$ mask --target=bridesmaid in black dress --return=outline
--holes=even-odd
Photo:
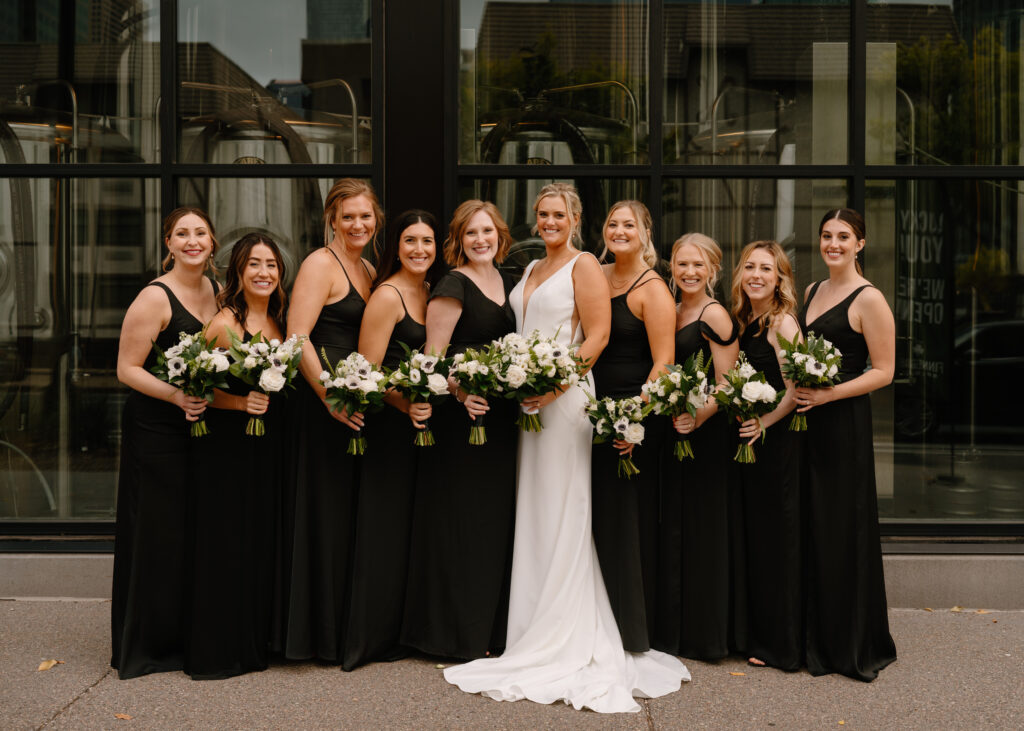
[[[319,380],[322,348],[333,363],[348,356],[358,346],[359,330],[374,271],[362,257],[366,245],[374,241],[383,224],[383,212],[369,183],[355,179],[340,179],[329,192],[325,204],[325,246],[306,256],[294,283],[288,317],[288,332],[308,336],[300,366],[303,379],[298,379],[288,452],[290,456],[282,519],[282,542],[276,608],[274,648],[289,658],[341,662],[349,598],[351,547],[354,539],[357,459],[345,452],[352,430],[363,427],[362,414],[335,413],[324,401],[325,391]]]
[[[658,526],[659,460],[665,426],[661,417],[651,416],[646,421],[645,438],[641,446],[618,441],[595,446],[591,452],[592,516],[593,538],[606,588],[625,651],[645,652],[651,649],[651,635],[655,622]],[[603,225],[604,249],[602,260],[611,252],[615,262],[601,267],[611,290],[611,328],[608,343],[592,368],[597,398],[627,398],[640,395],[643,384],[657,377],[673,359],[673,334],[675,317],[672,297],[662,278],[651,268],[659,259],[652,241],[650,212],[640,201],[628,200],[613,204]],[[640,473],[631,478],[618,477],[617,463],[620,454],[632,454]]]
[[[893,316],[882,293],[862,276],[856,254],[865,246],[865,227],[861,214],[847,208],[828,211],[819,226],[820,252],[829,270],[829,278],[808,287],[800,322],[805,331],[826,337],[843,353],[837,386],[830,388],[796,390],[797,410],[807,413],[805,472],[806,513],[802,524],[807,536],[807,614],[806,653],[808,670],[815,675],[837,672],[864,681],[874,680],[878,672],[896,659],[896,650],[889,632],[879,533],[869,393],[892,382],[895,357],[895,328]]]
[[[191,512],[194,528],[193,590],[185,671],[195,679],[219,679],[267,668],[270,642],[274,558],[285,427],[283,418],[284,394],[266,394],[229,375],[227,391],[216,389],[212,408],[205,413],[210,433],[195,444],[194,467],[197,488],[193,490]],[[233,246],[224,288],[218,295],[220,310],[207,326],[207,335],[229,348],[232,334],[246,342],[259,332],[265,341],[282,340],[286,298],[281,282],[286,273],[277,243],[259,233],[250,233]],[[257,437],[244,434],[250,416],[262,417],[266,434]]]
[[[716,401],[711,397],[694,418],[687,414],[677,417],[662,449],[661,464],[662,507],[659,539],[658,617],[654,647],[671,653],[704,660],[720,659],[729,653],[730,581],[730,553],[729,486],[725,477],[730,473],[729,430],[725,415],[718,412]],[[699,351],[703,356],[709,385],[735,365],[738,351],[736,325],[727,310],[712,295],[720,270],[722,255],[716,241],[700,233],[688,233],[674,243],[670,257],[672,284],[680,299],[675,314],[675,361],[681,364]],[[677,434],[689,438],[695,457],[679,461],[672,451]]]
[[[165,273],[140,292],[126,313],[121,332],[117,366],[118,380],[133,389],[126,400],[123,417],[112,594],[112,665],[123,679],[184,668],[186,623],[191,576],[187,543],[187,498],[191,474],[188,468],[193,440],[189,436],[189,422],[197,420],[207,407],[205,399],[186,396],[181,390],[160,380],[149,371],[156,361],[152,343],[165,350],[178,342],[180,332],[195,333],[216,313],[216,285],[207,277],[217,245],[213,227],[205,212],[194,208],[177,208],[163,221],[163,237],[169,252],[163,263]]]
[[[747,655],[752,666],[768,665],[786,670],[796,670],[802,665],[802,618],[800,488],[801,433],[788,430],[795,404],[793,384],[782,378],[778,333],[791,342],[801,337],[795,313],[796,300],[791,265],[782,247],[774,241],[758,241],[748,244],[741,253],[732,286],[733,314],[743,328],[739,346],[752,367],[763,372],[774,389],[787,391],[772,413],[743,422],[738,431],[739,438],[755,445],[756,463],[734,465],[738,490],[740,535],[736,541],[734,580],[737,597],[735,616],[737,649]],[[767,436],[761,440],[762,426]]]
[[[502,651],[505,642],[515,499],[518,432],[515,423],[517,404],[509,399],[486,399],[459,391],[454,380],[449,381],[454,399],[446,399],[434,407],[431,422],[438,439],[436,446],[420,450],[402,643],[429,654],[472,660]],[[426,350],[451,356],[471,348],[480,348],[516,329],[515,318],[507,299],[514,282],[495,267],[506,255],[512,241],[508,228],[493,203],[472,199],[461,204],[454,212],[445,246],[445,261],[454,268],[432,288],[426,315]],[[472,417],[486,415],[487,443],[473,446],[467,441]]]
[[[352,581],[349,617],[342,668],[348,671],[368,662],[397,660],[407,654],[400,641],[404,612],[417,467],[420,450],[433,448],[414,446],[415,429],[422,429],[433,411],[428,403],[411,403],[393,391],[386,396],[384,410],[367,417],[367,454],[362,458],[352,568]],[[369,361],[393,368],[406,358],[401,343],[412,349],[422,348],[426,338],[425,318],[429,291],[439,274],[440,260],[436,258],[436,220],[429,212],[415,210],[404,212],[392,223],[360,329],[359,350]],[[448,434],[438,434],[441,439],[456,437]]]

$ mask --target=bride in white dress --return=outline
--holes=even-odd
[[[624,651],[600,571],[591,533],[590,455],[592,430],[584,411],[587,390],[593,392],[590,374],[579,385],[524,402],[524,408],[540,408],[543,432],[520,435],[516,523],[506,649],[503,655],[445,669],[445,678],[466,692],[479,693],[497,700],[529,699],[543,704],[558,701],[600,712],[634,712],[640,709],[633,697],[650,698],[673,692],[691,675],[677,658],[657,651],[635,654]],[[607,283],[596,259],[573,248],[580,222],[581,204],[574,187],[557,182],[542,189],[535,203],[537,230],[547,247],[546,257],[531,263],[510,296],[520,334],[538,331],[565,344],[579,344],[582,358],[594,360],[606,344],[610,327],[610,301]]]

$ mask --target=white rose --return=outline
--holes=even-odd
[[[331,375],[328,371],[324,370],[319,374],[319,380],[323,383],[328,383],[331,379]]]
[[[370,380],[378,383],[386,378],[383,373],[379,371],[371,371],[368,376]]]
[[[266,392],[277,392],[284,388],[286,381],[284,374],[275,369],[268,369],[263,371],[259,379],[259,386]]]
[[[837,367],[834,365],[830,365],[827,371],[827,376],[830,378],[834,378],[838,371]]]
[[[432,373],[427,378],[427,387],[433,394],[442,395],[448,393],[448,389],[447,380],[440,374]]]
[[[465,353],[458,353],[453,356],[453,362],[456,366],[461,363],[465,360]]]
[[[330,385],[335,388],[343,388],[345,384],[344,378],[338,377],[333,380]]]
[[[506,379],[510,386],[514,389],[521,387],[527,379],[527,372],[521,367],[517,365],[514,365],[509,367],[506,373]]]
[[[644,438],[645,434],[645,429],[643,424],[634,422],[626,426],[624,439],[627,443],[634,444],[640,444]]]
[[[776,399],[777,393],[775,389],[768,383],[763,383],[761,391],[761,400],[766,403],[771,403]]]
[[[257,343],[253,347],[258,354],[264,355],[268,354],[270,349],[267,343],[262,341]]]
[[[364,379],[358,381],[358,388],[361,392],[365,394],[378,391],[377,382],[368,379]]]
[[[246,369],[251,369],[256,367],[257,361],[255,357],[251,355],[247,355],[243,362],[243,367]]]
[[[681,381],[681,374],[677,371],[673,371],[669,373],[669,379],[674,385],[679,385]]]
[[[226,356],[220,353],[217,353],[211,356],[211,362],[217,372],[227,371],[230,366],[230,362]]]
[[[741,393],[743,399],[749,402],[755,402],[761,400],[762,388],[762,383],[758,381],[748,381],[743,385]]]
[[[480,364],[479,367],[479,373],[482,375],[488,375],[490,371],[489,367],[485,364]]]
[[[668,395],[668,400],[670,404],[676,404],[679,399],[679,393],[680,392],[676,391]]]
[[[697,408],[702,408],[706,402],[706,398],[702,391],[698,392],[690,391],[687,395],[687,402]]]

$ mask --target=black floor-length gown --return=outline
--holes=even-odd
[[[677,433],[669,420],[661,453],[661,518],[659,528],[659,569],[657,585],[657,617],[653,647],[664,651],[694,659],[715,660],[730,654],[730,481],[731,461],[729,424],[725,413],[717,412],[688,436],[695,457],[680,462],[673,453]],[[677,330],[675,336],[675,361],[681,365],[700,350],[703,355],[708,384],[714,385],[716,377],[708,338],[720,345],[730,345],[738,336],[737,328],[724,340],[702,319],[706,306],[696,320]]]
[[[486,444],[472,446],[468,441],[471,423],[464,406],[451,397],[434,406],[431,422],[437,444],[419,451],[415,504],[402,643],[430,654],[463,659],[474,659],[499,652],[505,645],[515,501],[518,430],[515,421],[519,405],[513,400],[489,398],[490,409],[485,417]],[[432,290],[431,297],[450,297],[461,301],[463,309],[450,340],[449,357],[470,348],[480,348],[516,329],[515,317],[506,298],[514,283],[505,278],[505,302],[499,305],[485,295],[472,280],[459,272],[450,272]]]
[[[257,437],[244,434],[250,415],[243,411],[207,408],[208,433],[194,447],[194,482],[191,504],[194,540],[192,599],[185,670],[194,679],[217,679],[267,669],[270,644],[275,550],[284,438],[284,394],[271,394],[267,412],[263,416],[265,434]],[[254,388],[230,375],[228,393],[244,397]],[[249,341],[252,335],[245,333],[244,340]]]
[[[866,681],[874,680],[878,672],[896,659],[896,650],[889,631],[878,521],[870,397],[866,394],[814,407],[808,411],[805,447],[805,508],[803,524],[806,535],[806,662],[811,674],[820,675],[835,672]],[[812,322],[806,323],[806,311],[821,282],[815,284],[800,315],[802,329],[828,339],[843,353],[839,376],[841,382],[858,377],[867,366],[868,350],[863,335],[853,330],[849,323],[849,306],[866,284]]]
[[[660,446],[665,433],[664,419],[652,415],[646,420],[644,442],[634,448],[632,458],[639,470],[632,478],[618,477],[619,453],[611,440],[594,446],[591,452],[592,517],[593,538],[603,578],[625,651],[646,653],[651,647],[651,630],[654,626],[657,544]],[[619,399],[638,396],[654,366],[645,324],[631,312],[627,303],[628,294],[638,286],[645,286],[655,278],[638,285],[646,270],[631,285],[627,291],[611,299],[611,329],[608,343],[592,368],[596,397]]]
[[[150,673],[183,669],[190,581],[188,506],[191,475],[189,466],[194,439],[189,436],[190,426],[181,407],[131,390],[123,412],[111,613],[112,635],[112,664],[122,680]],[[177,343],[181,332],[198,333],[204,324],[191,314],[164,283],[152,282],[166,292],[171,308],[171,320],[155,341],[163,351]],[[147,371],[157,362],[152,351],[143,364]]]
[[[291,659],[318,659],[330,662],[341,662],[348,608],[352,543],[354,539],[358,459],[346,452],[353,430],[333,417],[304,378],[297,378],[287,447],[285,491],[281,525],[282,541],[276,607],[274,649]],[[323,348],[333,366],[356,350],[365,302],[349,278],[349,292],[340,301],[324,305],[309,336],[319,360]],[[348,274],[333,251],[329,250],[348,279]]]
[[[408,574],[410,541],[419,450],[433,448],[415,446],[416,429],[408,415],[386,404],[381,411],[368,416],[366,422],[367,451],[361,459],[355,533],[352,558],[352,583],[342,668],[348,672],[368,662],[397,660],[408,653],[400,643]],[[383,361],[384,367],[393,368],[406,358],[401,343],[412,349],[422,348],[426,335],[425,326],[412,318],[406,309],[404,318],[394,326]]]
[[[800,493],[800,462],[802,433],[788,430],[793,413],[767,428],[765,436],[754,443],[756,463],[734,465],[739,506],[738,528],[742,535],[736,540],[734,584],[737,588],[735,619],[738,650],[771,666],[787,670],[797,670],[802,664],[802,605]],[[770,385],[780,392],[785,386],[776,352],[768,337],[769,329],[759,319],[745,328],[740,340],[740,348],[755,369],[764,373]],[[733,445],[740,443],[734,435]]]

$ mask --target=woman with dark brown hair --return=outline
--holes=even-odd
[[[420,451],[406,605],[402,643],[438,656],[475,659],[504,649],[515,498],[517,430],[515,423],[517,407],[515,401],[469,395],[449,381],[452,396],[434,407],[431,422],[439,437],[435,446]],[[448,264],[455,267],[432,288],[426,312],[426,351],[447,351],[448,356],[481,347],[515,330],[515,317],[507,298],[514,281],[495,267],[505,258],[513,239],[497,208],[490,202],[469,199],[455,210],[443,250]],[[468,438],[473,418],[486,416],[486,444],[470,444]]]
[[[354,534],[358,460],[345,452],[352,430],[363,427],[362,415],[333,411],[325,400],[325,389],[318,378],[322,371],[321,352],[334,364],[357,349],[363,313],[375,272],[362,256],[367,245],[375,243],[385,221],[373,188],[365,181],[346,177],[336,182],[326,197],[324,246],[310,253],[301,265],[293,287],[286,332],[308,336],[302,356],[289,441],[289,472],[283,504],[280,590],[276,602],[274,649],[291,659],[315,659],[340,663],[344,646],[349,596],[351,549]]]
[[[733,314],[742,329],[739,346],[753,368],[764,373],[769,384],[778,391],[787,390],[774,411],[739,424],[738,439],[757,444],[755,464],[734,464],[738,513],[734,532],[734,641],[737,649],[747,655],[752,666],[768,665],[786,670],[798,670],[802,660],[802,596],[800,518],[800,433],[788,430],[795,404],[792,383],[783,379],[781,368],[782,355],[778,335],[795,342],[801,336],[795,313],[796,300],[791,265],[785,251],[775,241],[755,241],[744,247],[734,274],[732,290]]]
[[[282,461],[285,430],[283,393],[267,394],[229,375],[227,390],[215,389],[214,399],[206,417],[210,431],[194,448],[194,470],[199,487],[193,491],[191,514],[194,525],[192,602],[185,670],[194,679],[216,679],[266,669],[270,641],[276,526],[282,479]],[[217,343],[229,348],[233,337],[248,343],[257,334],[266,342],[283,340],[286,297],[282,284],[286,271],[276,242],[259,233],[249,233],[232,247],[224,289],[217,296],[221,309],[207,327],[208,337],[216,337]],[[246,424],[251,416],[260,416],[266,425],[263,436],[246,435]]]
[[[197,333],[216,312],[216,284],[209,277],[217,244],[213,227],[205,211],[184,207],[173,210],[163,221],[163,239],[168,252],[163,264],[165,273],[144,288],[129,307],[122,326],[117,363],[117,378],[132,389],[124,405],[112,597],[112,664],[122,679],[184,668],[187,606],[191,576],[186,543],[188,492],[191,472],[188,468],[194,441],[189,436],[189,422],[198,420],[208,406],[204,399],[185,395],[182,390],[157,378],[150,370],[156,362],[153,344],[165,350],[178,342],[180,332]]]
[[[896,659],[896,650],[889,631],[878,522],[870,393],[891,383],[895,360],[895,328],[893,315],[882,293],[863,277],[857,257],[865,245],[865,225],[861,214],[850,209],[834,209],[825,214],[819,226],[819,248],[830,277],[808,286],[800,319],[803,331],[827,338],[843,353],[836,386],[826,388],[798,388],[795,394],[798,411],[807,415],[805,454],[806,512],[802,519],[806,537],[807,667],[813,675],[837,672],[864,681],[874,680],[878,672]]]

